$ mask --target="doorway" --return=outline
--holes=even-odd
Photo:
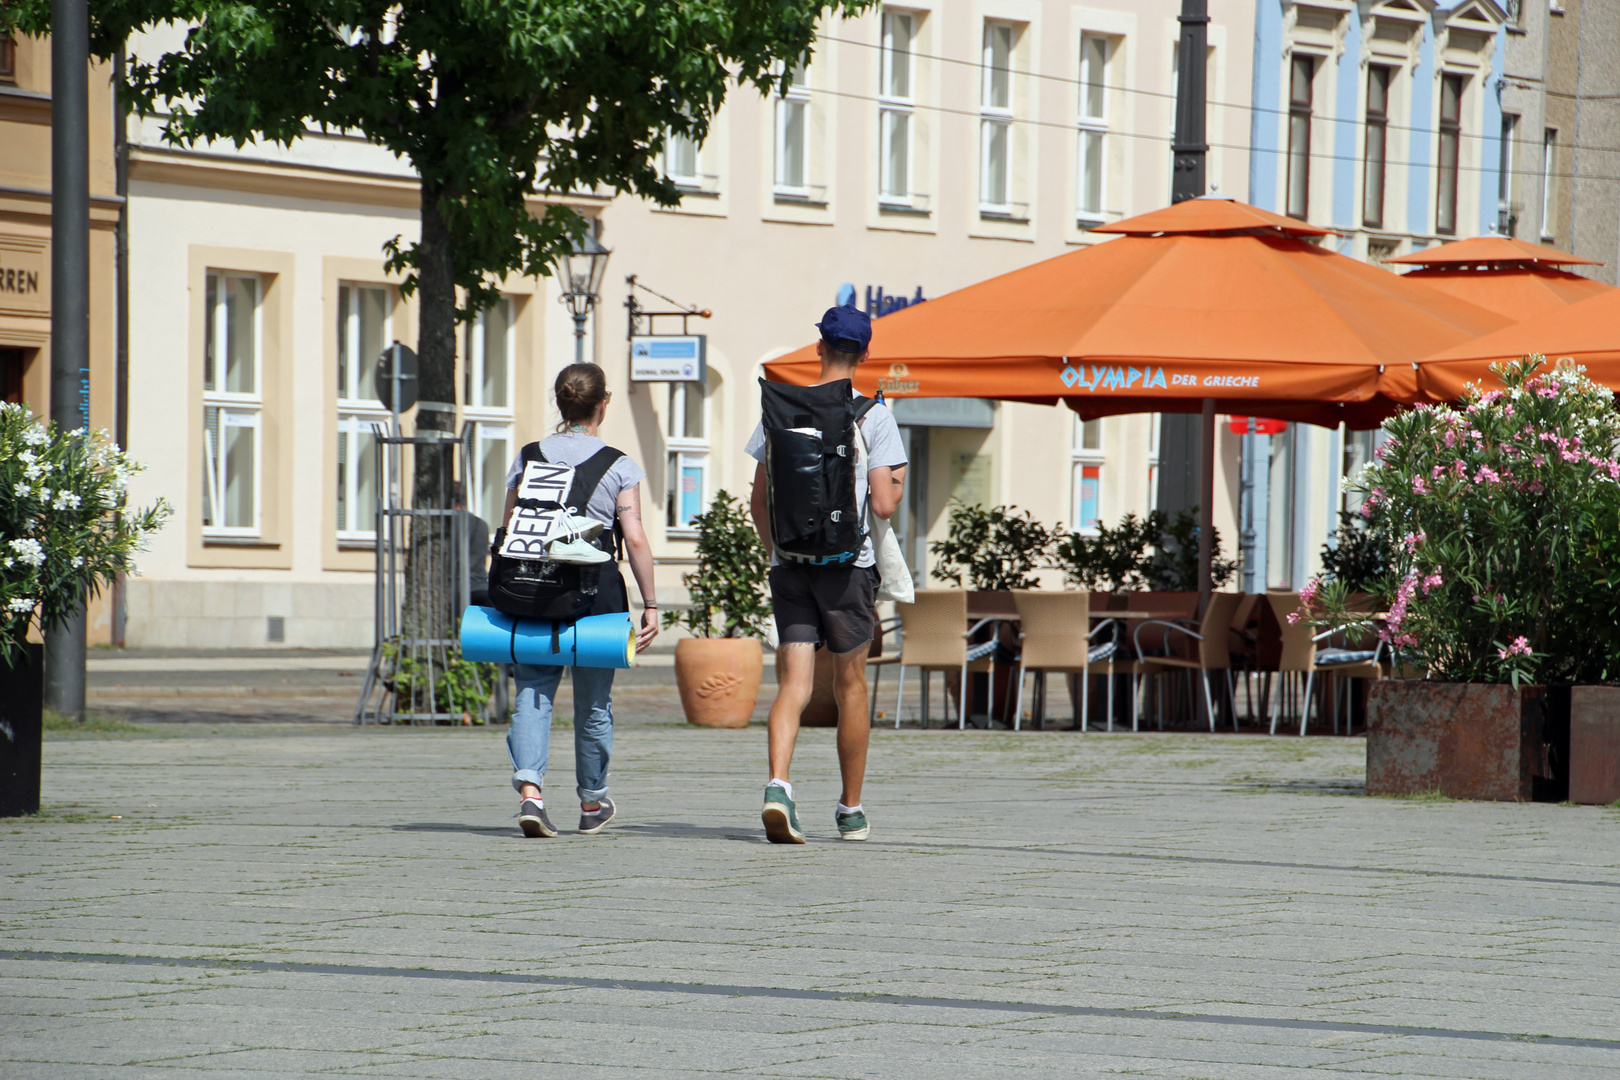
[[[14,347],[0,347],[0,401],[11,404],[23,404],[23,379],[31,350]]]

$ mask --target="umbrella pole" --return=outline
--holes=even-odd
[[[1204,398],[1202,405],[1200,464],[1200,491],[1198,517],[1198,562],[1199,616],[1201,620],[1208,607],[1213,589],[1212,576],[1213,552],[1213,519],[1216,425],[1214,399]]]

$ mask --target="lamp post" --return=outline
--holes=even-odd
[[[561,274],[563,287],[560,299],[567,307],[574,321],[576,342],[576,363],[584,363],[584,345],[587,319],[599,297],[599,291],[610,251],[601,245],[593,233],[588,232],[581,243],[562,256]]]

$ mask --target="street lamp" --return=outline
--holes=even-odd
[[[596,302],[610,251],[601,245],[593,233],[586,232],[582,242],[563,255],[561,268],[562,284],[561,301],[565,303],[575,323],[576,349],[576,363],[584,362],[584,343],[587,319]]]

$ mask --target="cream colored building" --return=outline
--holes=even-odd
[[[621,198],[603,211],[602,241],[614,251],[597,323],[597,354],[631,407],[614,416],[612,438],[635,451],[652,475],[661,595],[676,601],[692,556],[691,512],[721,488],[746,500],[755,465],[742,448],[758,417],[760,363],[814,340],[821,312],[852,291],[858,307],[886,298],[932,297],[1096,241],[1090,226],[1165,206],[1169,200],[1178,2],[1085,4],[988,0],[895,6],[825,28],[812,61],[786,96],[734,92],[703,147],[677,143],[666,151],[665,169],[687,192],[676,210]],[[1018,505],[1046,523],[1081,528],[1152,508],[1156,441],[1152,416],[1113,417],[1083,428],[1066,408],[895,398],[895,407],[913,455],[908,503],[896,520],[915,572],[927,565],[926,541],[944,535],[949,500]],[[1252,46],[1252,5],[1215,0],[1209,34],[1209,178],[1223,192],[1245,195],[1247,108]],[[700,384],[628,384],[627,274],[672,300],[714,312],[689,328],[707,335],[708,379]],[[1222,430],[1216,525],[1234,550],[1239,439]],[[665,311],[672,306],[636,288],[637,303]],[[657,332],[679,332],[678,321],[660,323]]]

